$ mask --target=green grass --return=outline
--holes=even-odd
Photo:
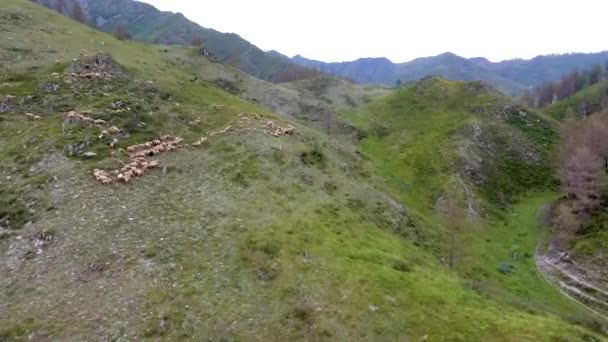
[[[361,141],[361,148],[390,188],[420,217],[427,227],[436,227],[429,233],[433,253],[446,260],[451,249],[455,259],[455,268],[466,288],[522,311],[537,314],[550,312],[572,322],[595,326],[593,320],[566,299],[537,273],[533,258],[536,246],[537,211],[541,205],[556,198],[553,193],[527,196],[536,189],[553,189],[554,183],[550,162],[556,136],[549,124],[533,113],[512,107],[509,103],[491,94],[469,94],[463,84],[439,79],[429,79],[412,86],[400,89],[398,93],[386,99],[380,100],[357,112],[345,113],[344,117],[368,133],[367,137]],[[443,221],[437,213],[437,199],[446,193],[451,193],[464,204],[476,206],[483,219],[473,217],[455,232],[443,226]],[[480,177],[468,178],[461,173],[462,159],[470,158],[469,153],[482,159],[478,171]],[[503,264],[514,270],[508,274],[502,274],[499,270]],[[456,235],[455,247],[450,247],[448,235]],[[527,158],[526,150],[536,155],[536,161]],[[480,145],[479,149],[465,149],[471,146]]]
[[[398,189],[405,202],[422,210],[433,209],[435,200],[453,180],[453,171],[462,170],[463,157],[471,156],[482,159],[472,182],[478,183],[480,192],[491,205],[499,204],[503,207],[517,199],[518,194],[536,188],[541,189],[554,184],[551,167],[547,161],[556,137],[550,126],[533,113],[520,114],[517,108],[493,94],[476,94],[468,92],[464,84],[440,79],[430,79],[417,86],[405,87],[389,98],[377,101],[361,111],[345,114],[346,119],[367,132],[368,137],[362,141],[362,146],[368,156],[378,166],[378,170],[392,186]],[[532,153],[538,160],[534,161],[526,159],[526,153]]]
[[[465,253],[458,266],[463,274],[479,292],[500,298],[524,310],[537,313],[548,312],[559,315],[573,322],[590,320],[589,315],[564,297],[547,282],[541,276],[537,271],[534,260],[534,254],[540,239],[543,226],[542,207],[555,201],[560,195],[553,193],[538,193],[523,199],[512,208],[503,220],[495,220],[484,226],[471,227],[463,231],[462,238],[463,246],[468,244],[469,248],[463,248]],[[508,264],[513,266],[513,271],[508,274],[499,274],[498,269],[501,264]]]
[[[73,56],[93,40],[104,39],[104,47],[129,74],[130,79],[105,83],[78,82],[49,95],[31,87],[20,96],[33,95],[22,107],[0,115],[1,149],[0,190],[10,198],[5,203],[24,203],[34,209],[32,224],[17,230],[22,238],[11,236],[1,241],[0,340],[23,340],[33,335],[52,340],[184,340],[220,339],[227,340],[397,340],[401,339],[538,341],[577,340],[594,335],[583,326],[565,320],[550,289],[539,286],[526,262],[510,276],[522,279],[520,286],[492,272],[515,239],[527,250],[532,235],[518,237],[498,228],[479,235],[496,241],[497,258],[475,258],[470,264],[489,273],[486,283],[499,288],[496,292],[484,292],[470,286],[464,264],[462,271],[450,272],[443,263],[445,229],[433,212],[433,199],[450,185],[452,168],[459,162],[454,137],[461,137],[463,124],[486,120],[458,108],[464,102],[469,110],[497,100],[490,96],[466,97],[460,83],[440,81],[414,97],[392,97],[370,105],[368,112],[352,116],[354,123],[370,136],[362,143],[363,157],[354,146],[293,122],[297,134],[277,138],[263,132],[266,119],[252,121],[249,132],[232,132],[212,138],[206,145],[159,156],[166,172],[153,171],[129,185],[99,186],[89,178],[91,168],[116,166],[125,156],[112,157],[110,147],[96,139],[97,130],[76,125],[62,129],[64,110],[87,110],[129,131],[121,147],[162,134],[181,135],[190,143],[207,132],[235,122],[240,112],[255,112],[277,121],[288,121],[204,82],[189,82],[192,74],[153,47],[118,41],[21,0],[6,0],[0,7],[23,22],[1,22],[7,33],[0,36],[0,53],[11,56],[9,68],[22,76],[8,85],[26,80],[33,86],[46,81],[58,55]],[[65,144],[89,138],[98,158],[92,161],[63,155]],[[545,196],[522,203],[522,219],[504,224],[523,233],[531,211]],[[517,304],[522,289],[548,296],[530,309]],[[119,114],[107,110],[109,101],[124,100],[132,111]],[[46,247],[35,246],[37,231],[54,236]],[[32,49],[32,57],[17,58],[11,46]],[[488,247],[475,239],[469,252],[483,255]],[[27,111],[44,114],[41,120],[29,121],[21,113]],[[53,51],[43,50],[35,44],[40,38],[52,43]],[[34,23],[50,23],[50,28],[40,32]],[[199,128],[186,124],[191,119],[201,119]],[[497,220],[483,228],[500,227]],[[392,110],[408,115],[394,116]]]

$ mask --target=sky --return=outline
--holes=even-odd
[[[577,52],[596,52],[608,50],[608,42],[605,38],[605,17],[608,12],[608,0],[424,0],[372,0],[309,0],[305,1],[275,0],[228,0],[210,1],[188,0],[143,0],[162,10],[183,13],[186,17],[202,26],[224,32],[234,32],[264,50],[276,50],[291,57],[297,54],[310,58],[330,62],[348,61],[363,57],[386,57],[395,62],[405,62],[416,58],[452,52],[465,57],[485,57],[493,61],[517,58],[530,58],[542,54]]]

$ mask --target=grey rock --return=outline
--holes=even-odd
[[[515,268],[516,267],[512,264],[507,263],[503,263],[499,265],[497,269],[500,273],[504,274],[508,274],[513,272]]]
[[[10,111],[12,108],[9,104],[5,103],[0,103],[0,112],[3,113]]]
[[[85,152],[83,155],[84,157],[88,159],[92,159],[96,157],[97,155],[96,153],[92,152]]]
[[[40,91],[51,92],[55,92],[59,90],[60,89],[60,85],[56,83],[41,83],[38,88]]]
[[[76,155],[82,153],[83,150],[88,146],[88,142],[78,142],[80,143],[68,144],[66,147],[66,153],[70,156]]]
[[[124,103],[121,101],[112,101],[110,105],[111,105],[112,108],[117,109],[115,108],[120,108],[124,107]]]

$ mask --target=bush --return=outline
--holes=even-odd
[[[117,39],[122,40],[130,40],[132,37],[128,30],[124,25],[120,24],[115,29],[113,34]]]
[[[305,165],[310,166],[315,166],[320,168],[324,168],[326,163],[326,158],[321,149],[319,145],[315,145],[310,151],[306,151],[301,154],[301,160]]]

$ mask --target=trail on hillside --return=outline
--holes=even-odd
[[[543,253],[541,249],[542,245],[540,230],[544,225],[540,223],[537,226],[537,241],[534,258],[537,270],[542,277],[559,291],[563,296],[587,310],[596,318],[603,322],[605,332],[608,332],[608,316],[598,310],[608,310],[608,292],[582,279],[577,275],[560,266],[563,262],[562,257],[559,253]],[[537,219],[542,216],[546,217],[551,207],[549,203],[545,203],[537,210]]]

